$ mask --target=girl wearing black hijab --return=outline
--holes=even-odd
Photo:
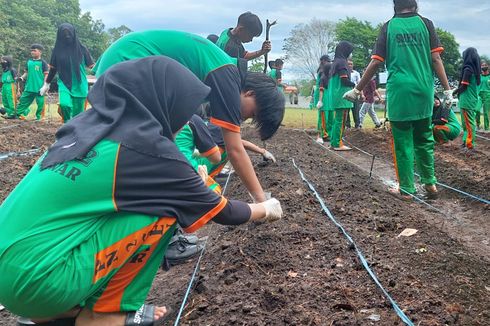
[[[352,44],[342,40],[336,47],[334,60],[330,69],[328,88],[328,100],[329,106],[327,109],[335,112],[334,120],[330,137],[331,147],[335,150],[340,151],[344,151],[352,149],[342,144],[342,138],[346,119],[349,111],[353,104],[350,101],[343,99],[343,94],[356,85],[350,81],[350,72],[347,60],[350,56],[354,48]]]
[[[44,85],[40,90],[40,94],[43,95],[49,90],[49,85],[57,73],[58,75],[58,81],[59,103],[62,118],[64,122],[84,111],[88,89],[88,84],[85,72],[85,67],[92,68],[94,64],[88,50],[79,40],[75,29],[72,24],[64,23],[59,26],[55,45],[51,56],[49,73]]]
[[[453,95],[459,97],[459,105],[461,112],[461,120],[464,132],[463,137],[463,148],[471,151],[474,147],[476,128],[476,115],[479,110],[478,103],[478,98],[479,86],[481,83],[481,66],[480,57],[476,49],[472,47],[470,47],[463,52],[463,66],[459,83],[459,87],[454,91]]]
[[[209,93],[209,89],[188,70],[173,60],[161,55],[118,63],[100,77],[89,93],[92,109],[82,113],[60,128],[56,135],[57,140],[40,159],[4,202],[0,214],[0,300],[11,312],[40,322],[64,317],[77,318],[77,325],[123,325],[153,325],[154,320],[168,315],[168,308],[143,305],[177,223],[187,232],[193,232],[211,220],[223,224],[239,224],[258,219],[269,221],[280,218],[283,212],[276,198],[256,205],[227,199],[210,190],[174,144],[174,135],[182,128]],[[132,71],[132,78],[127,78],[127,71]]]
[[[17,77],[17,72],[12,66],[13,60],[11,56],[3,56],[0,58],[2,71],[1,73],[2,91],[1,89],[2,97],[2,102],[4,106],[6,112],[2,113],[10,117],[16,115],[15,107],[16,105],[16,88],[15,81]]]

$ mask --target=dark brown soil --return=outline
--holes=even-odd
[[[285,214],[282,220],[267,224],[248,224],[236,227],[226,227],[211,223],[198,232],[209,237],[195,286],[188,299],[180,321],[180,325],[403,325],[390,304],[368,275],[346,239],[322,211],[319,204],[302,181],[292,163],[292,157],[316,188],[336,218],[353,238],[383,285],[415,325],[490,325],[490,278],[488,257],[476,251],[456,233],[447,231],[446,217],[420,204],[403,202],[389,195],[384,184],[314,143],[302,132],[282,130],[266,146],[278,158],[278,164],[263,165],[255,156],[256,170],[265,189],[281,201]],[[148,299],[151,303],[171,305],[175,311],[170,321],[173,325],[195,265],[196,260],[158,273]],[[482,178],[469,179],[459,178],[461,166],[450,162],[442,165],[448,158],[453,159],[450,150],[437,148],[438,175],[443,167],[446,177],[438,176],[441,182],[461,187],[476,194],[488,194],[488,151],[481,146],[482,153],[468,161]],[[34,162],[31,157],[15,157],[1,161],[2,173],[0,177],[2,200]],[[487,226],[490,215],[487,207],[447,192],[440,201],[458,200],[457,204],[468,202],[465,208],[476,215],[484,215]],[[355,136],[352,132],[347,137],[370,150],[380,149],[373,144],[385,141],[388,135],[381,132]],[[233,175],[226,193],[228,197],[247,200],[249,196],[237,177]],[[54,137],[50,133],[25,146],[47,146]],[[0,313],[0,325],[13,325],[13,317],[6,311]],[[406,228],[415,228],[419,232],[410,237],[397,237]],[[389,159],[389,147],[379,150],[378,157]],[[40,125],[31,123],[29,133],[35,134]],[[0,137],[5,137],[5,130],[0,129]],[[462,160],[458,152],[454,159]]]

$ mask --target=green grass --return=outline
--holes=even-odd
[[[284,126],[288,128],[296,128],[315,129],[317,128],[318,110],[316,109],[306,109],[290,108],[286,108],[285,116],[283,122]],[[374,124],[367,113],[364,120],[363,128],[374,128]],[[384,117],[384,111],[376,111],[377,115],[380,119]],[[353,124],[352,115],[351,116],[351,124]]]
[[[58,104],[46,104],[46,107],[44,116],[44,120],[51,121],[61,121],[61,118],[57,112],[58,108]],[[37,106],[34,101],[33,104],[29,107],[30,111],[27,117],[27,120],[35,120],[36,116],[35,116],[37,108]]]

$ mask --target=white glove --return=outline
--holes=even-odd
[[[198,173],[199,175],[202,179],[205,184],[208,178],[208,174],[207,167],[206,165],[199,165],[198,168]]]
[[[446,90],[443,92],[444,96],[443,103],[446,107],[450,107],[452,103],[453,99],[453,90]]]
[[[283,211],[282,210],[280,202],[276,199],[272,198],[262,203],[264,205],[266,213],[265,220],[270,222],[278,220],[282,218]]]
[[[39,93],[42,97],[43,96],[48,92],[50,85],[51,84],[46,83],[45,82],[41,88],[40,87]]]
[[[262,154],[263,156],[266,160],[270,160],[274,162],[275,164],[276,162],[276,160],[272,153],[268,152],[270,151],[264,150],[266,151]]]
[[[351,102],[355,102],[359,99],[361,92],[355,88],[345,93],[343,96],[344,99],[349,101]]]
[[[319,109],[323,107],[323,102],[322,101],[318,101],[317,105],[315,106]]]

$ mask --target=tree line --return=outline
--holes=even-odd
[[[132,31],[124,25],[106,30],[102,21],[94,19],[89,12],[82,12],[78,0],[4,0],[0,0],[0,55],[13,55],[15,68],[21,67],[22,72],[25,62],[30,56],[30,45],[34,43],[42,44],[45,49],[43,53],[43,59],[49,61],[56,37],[57,29],[60,24],[66,22],[71,24],[76,28],[78,36],[83,44],[88,48],[95,61],[113,41]]]
[[[316,78],[316,73],[321,55],[328,54],[333,58],[335,47],[339,41],[349,41],[355,46],[352,59],[355,67],[360,70],[367,66],[371,59],[371,53],[374,47],[378,35],[383,24],[381,23],[375,26],[367,21],[362,21],[352,17],[348,17],[336,23],[326,20],[313,19],[308,23],[296,25],[291,31],[289,37],[285,39],[283,49],[286,53],[286,59],[303,75],[308,76],[312,79]],[[435,28],[445,51],[441,54],[449,80],[459,80],[459,67],[462,61],[461,55],[459,51],[459,46],[453,34],[439,28]],[[310,78],[299,83],[304,85],[304,93],[307,93],[311,86]]]

